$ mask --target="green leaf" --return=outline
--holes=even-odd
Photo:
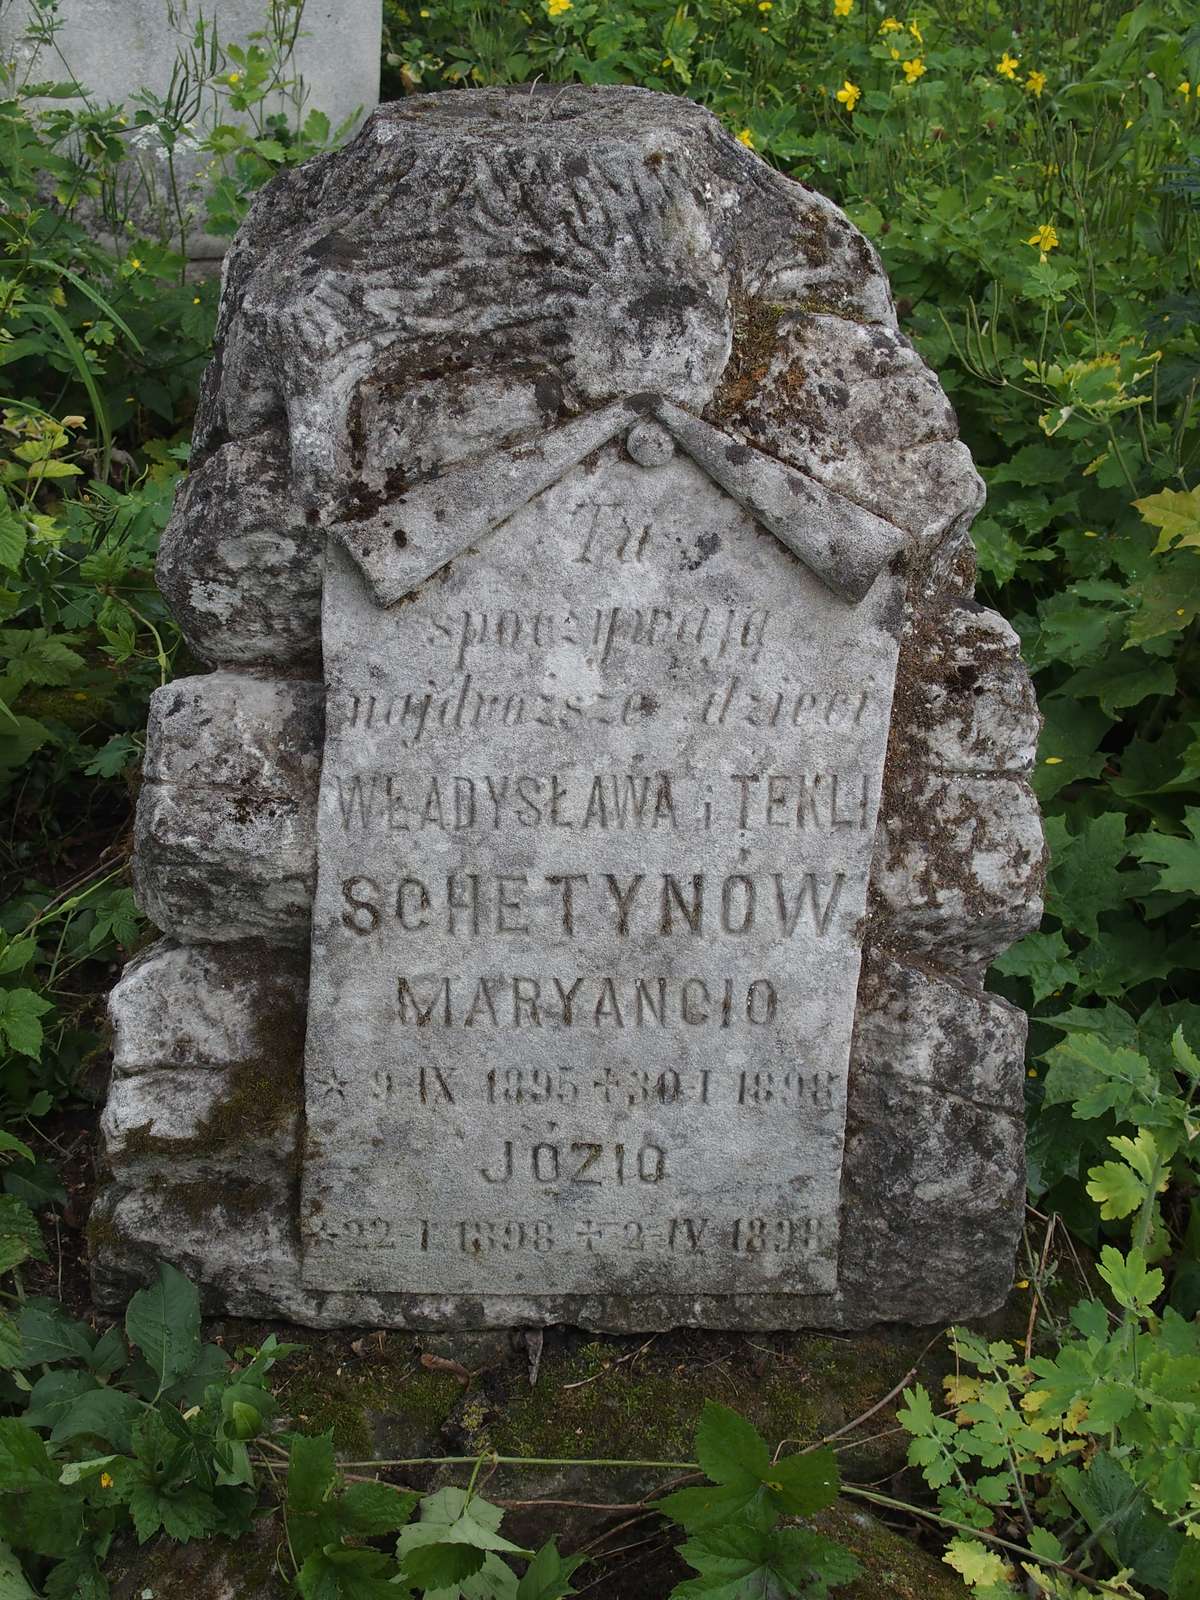
[[[1127,1165],[1110,1161],[1089,1169],[1086,1191],[1090,1198],[1100,1205],[1102,1220],[1119,1220],[1138,1210],[1146,1197],[1146,1186]]]
[[[840,1477],[836,1458],[831,1449],[819,1449],[782,1458],[768,1468],[764,1481],[785,1512],[792,1515],[807,1516],[831,1504],[837,1497],[840,1485]]]
[[[1046,1104],[1071,1104],[1074,1117],[1086,1120],[1112,1110],[1122,1117],[1132,1118],[1153,1104],[1159,1093],[1159,1080],[1145,1056],[1124,1046],[1114,1048],[1098,1035],[1072,1031],[1045,1055],[1048,1066],[1045,1087]]]
[[[54,1426],[51,1435],[52,1443],[62,1443],[86,1436],[98,1438],[124,1454],[133,1450],[132,1428],[144,1412],[144,1405],[136,1397],[116,1389],[101,1387],[81,1394]]]
[[[28,1406],[22,1419],[28,1427],[53,1429],[82,1395],[97,1390],[98,1386],[95,1378],[90,1373],[71,1368],[46,1373],[34,1384],[29,1396]]]
[[[29,536],[25,521],[16,515],[5,505],[0,502],[0,566],[12,572],[19,572]]]
[[[1164,1275],[1158,1268],[1148,1269],[1143,1250],[1134,1247],[1124,1258],[1115,1247],[1105,1245],[1101,1252],[1100,1276],[1108,1283],[1118,1304],[1129,1310],[1141,1313],[1148,1311],[1164,1291]]]
[[[407,1524],[418,1502],[417,1495],[380,1482],[351,1483],[340,1500],[341,1519],[348,1532],[361,1536],[377,1536],[398,1531]]]
[[[1097,914],[1123,903],[1125,890],[1115,869],[1128,853],[1123,813],[1111,810],[1085,822],[1076,835],[1068,834],[1058,818],[1048,818],[1047,834],[1051,847],[1051,866],[1047,881],[1046,912],[1059,918],[1068,931],[1074,930],[1096,939],[1099,933]]]
[[[563,1557],[558,1553],[555,1540],[551,1539],[535,1554],[516,1589],[516,1600],[560,1600],[577,1592],[569,1582],[572,1575],[586,1560],[584,1556]]]
[[[1002,1557],[978,1541],[957,1537],[950,1541],[943,1560],[962,1576],[965,1582],[972,1587],[984,1587],[1005,1583],[1006,1563]]]
[[[18,1558],[6,1543],[0,1542],[0,1600],[37,1600],[36,1594],[29,1584],[25,1577]]]
[[[1038,762],[1031,780],[1043,807],[1066,785],[1099,776],[1108,759],[1099,747],[1102,740],[1113,724],[1113,719],[1097,707],[1066,698],[1049,697],[1042,704],[1044,724],[1039,742]]]
[[[6,1041],[12,1050],[35,1059],[39,1057],[43,1043],[43,1031],[39,1019],[52,1009],[52,1003],[28,988],[0,989],[0,1038]]]
[[[41,1438],[23,1423],[11,1418],[0,1418],[0,1494],[37,1487],[56,1476]]]
[[[1162,833],[1146,833],[1131,842],[1132,851],[1140,861],[1161,865],[1162,869],[1157,880],[1157,889],[1194,895],[1200,894],[1200,808],[1188,807],[1185,811],[1186,838]]]
[[[1160,554],[1174,546],[1200,546],[1200,487],[1187,491],[1181,491],[1168,489],[1132,502],[1144,520],[1161,531],[1153,553]]]
[[[136,1293],[130,1301],[125,1318],[125,1331],[130,1342],[139,1348],[158,1379],[160,1390],[165,1390],[192,1370],[200,1353],[200,1313],[198,1293],[189,1280],[175,1268],[165,1263],[160,1265],[158,1283]]]
[[[695,1439],[696,1457],[707,1476],[716,1484],[740,1485],[747,1481],[756,1486],[763,1481],[771,1464],[769,1448],[752,1424],[724,1405],[710,1400],[705,1402]]]
[[[10,975],[23,969],[37,954],[37,941],[31,938],[24,938],[11,941],[4,940],[0,948],[0,975]],[[28,1160],[34,1159],[32,1152],[22,1145]],[[3,1137],[7,1140],[14,1139],[13,1135],[5,1133]],[[15,1146],[6,1144],[1,1147],[9,1150]]]
[[[46,1254],[37,1220],[26,1204],[14,1196],[0,1193],[0,1272],[8,1271],[28,1259],[46,1260]]]
[[[41,1301],[28,1303],[19,1315],[19,1327],[25,1351],[24,1365],[31,1366],[70,1360],[88,1360],[92,1351],[92,1343],[85,1326],[71,1318],[56,1304]]]
[[[710,1527],[722,1525],[742,1512],[760,1491],[757,1482],[735,1485],[707,1485],[685,1488],[672,1492],[656,1502],[656,1509],[691,1532],[699,1532]]]
[[[63,1466],[59,1475],[59,1482],[65,1486],[72,1486],[100,1475],[109,1466],[120,1458],[115,1453],[68,1463]]]
[[[333,1429],[316,1436],[294,1436],[290,1443],[287,1483],[287,1503],[289,1512],[314,1513],[323,1507],[338,1477],[333,1446]]]
[[[1030,983],[1034,1004],[1075,984],[1079,976],[1071,958],[1071,952],[1061,931],[1030,933],[996,960],[993,968],[1006,976],[1024,978]]]
[[[472,1576],[484,1565],[486,1551],[472,1544],[459,1542],[436,1542],[415,1547],[405,1553],[401,1562],[401,1570],[403,1577],[426,1591],[461,1585],[463,1580]]]

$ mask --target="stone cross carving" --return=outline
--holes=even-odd
[[[131,963],[114,994],[114,1078],[103,1126],[113,1177],[94,1218],[97,1289],[114,1297],[164,1255],[199,1277],[214,1307],[320,1325],[479,1326],[567,1320],[604,1327],[858,1325],[967,1316],[994,1307],[1008,1290],[1022,1199],[1022,1016],[981,987],[987,963],[1037,920],[1044,851],[1028,773],[1039,722],[1011,629],[973,602],[969,526],[983,493],[940,387],[901,335],[875,253],[831,203],[766,168],[695,105],[642,91],[568,87],[429,95],[380,110],[352,146],[276,180],[233,244],[190,474],[164,542],[159,576],[194,651],[214,669],[159,690],[152,711],[134,865],[141,903],[167,937]]]

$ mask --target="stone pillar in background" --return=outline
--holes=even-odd
[[[260,196],[232,249],[189,476],[163,543],[158,576],[194,651],[214,669],[155,694],[138,815],[135,878],[142,906],[168,937],[132,963],[114,993],[115,1072],[103,1127],[113,1178],[94,1218],[97,1292],[115,1298],[166,1256],[200,1280],[213,1307],[325,1326],[465,1327],[560,1321],[610,1328],[843,1326],[957,1319],[992,1309],[1008,1291],[1023,1208],[1023,1015],[982,989],[987,963],[1038,919],[1045,850],[1028,777],[1039,721],[1011,628],[975,603],[969,530],[983,491],[938,383],[902,336],[875,252],[832,204],[767,168],[695,104],[638,90],[574,87],[445,93],[381,109],[350,147],[282,176]]]
[[[9,0],[0,7],[0,60],[15,60],[21,73],[34,81],[60,80],[72,74],[98,106],[128,105],[142,88],[166,95],[180,48],[189,44],[199,17],[216,26],[220,41],[242,46],[267,27],[271,0],[61,0],[56,47],[38,50],[25,39],[26,0]],[[366,117],[378,102],[383,0],[305,0],[299,37],[287,76],[301,76],[306,90],[304,109],[324,111],[334,129],[357,112]],[[169,211],[166,169],[153,133],[149,130],[129,135],[130,157],[140,177],[130,174],[129,201],[135,224],[153,232],[164,222],[175,237],[174,220]],[[177,175],[196,223],[189,228],[188,257],[197,262],[220,260],[229,241],[203,231],[203,176],[211,160],[182,145],[177,154]],[[293,107],[281,100],[278,109],[291,115]],[[205,95],[205,117],[213,98]],[[226,108],[222,117],[237,120]]]

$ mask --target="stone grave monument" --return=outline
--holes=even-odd
[[[875,251],[828,200],[771,170],[693,103],[632,89],[569,87],[448,92],[381,108],[350,146],[280,177],[260,196],[227,257],[217,345],[197,419],[193,464],[160,553],[159,580],[205,672],[156,692],[137,819],[135,878],[141,906],[166,936],[132,961],[113,994],[114,1076],[102,1127],[111,1178],[92,1225],[98,1291],[115,1299],[164,1256],[198,1278],[212,1307],[322,1326],[471,1327],[562,1321],[604,1328],[853,1326],[978,1315],[1005,1297],[1023,1208],[1022,1015],[982,988],[987,963],[1038,920],[1045,849],[1029,784],[1039,720],[1011,628],[974,602],[970,525],[984,495],[942,390],[903,337]]]

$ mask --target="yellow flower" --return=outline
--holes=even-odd
[[[1010,80],[1015,80],[1017,68],[1019,67],[1019,58],[1014,57],[1006,50],[1001,59],[996,65],[995,69],[998,74]]]
[[[140,271],[142,268],[142,262],[140,258],[135,257],[131,257],[128,264],[131,271]]]
[[[898,48],[892,47],[890,51],[891,59],[896,61],[900,60],[901,53]]]
[[[853,9],[853,0],[834,0],[834,13],[836,17],[843,18],[849,16]]]
[[[1031,246],[1036,246],[1044,256],[1049,251],[1057,247],[1060,242],[1055,227],[1051,224],[1042,224],[1026,242]]]
[[[1031,70],[1026,78],[1025,87],[1026,91],[1036,97],[1040,97],[1044,91],[1047,81],[1046,75],[1039,70]]]
[[[758,10],[763,13],[770,12],[773,8],[773,0],[759,0]]]
[[[1179,82],[1176,91],[1186,99],[1190,97],[1191,89],[1190,83],[1186,80]]]
[[[848,111],[852,112],[861,96],[861,89],[849,80],[845,80],[843,86],[836,94],[836,99],[845,106]]]
[[[914,19],[910,19],[907,25],[908,31],[918,44],[924,44],[923,36],[917,23]]]
[[[894,17],[889,16],[884,19],[880,26],[879,32],[887,34],[898,31],[902,31],[903,25]]]
[[[743,128],[736,136],[738,141],[748,148],[755,149],[753,134],[749,128]]]
[[[906,83],[910,85],[917,83],[927,70],[923,61],[918,58],[902,61],[902,67],[905,74]]]
[[[227,83],[231,86],[235,86],[240,82],[241,74],[235,71],[228,74]]]
[[[111,1475],[107,1472],[102,1472],[99,1481],[102,1488],[107,1489],[112,1487],[114,1481]]]
[[[548,17],[553,18],[563,14],[572,8],[573,0],[546,0],[546,6]]]
[[[194,296],[192,302],[194,305],[198,305],[202,302],[199,296]]]
[[[1044,764],[1053,765],[1062,764],[1063,758],[1056,756],[1048,756],[1044,758]]]

